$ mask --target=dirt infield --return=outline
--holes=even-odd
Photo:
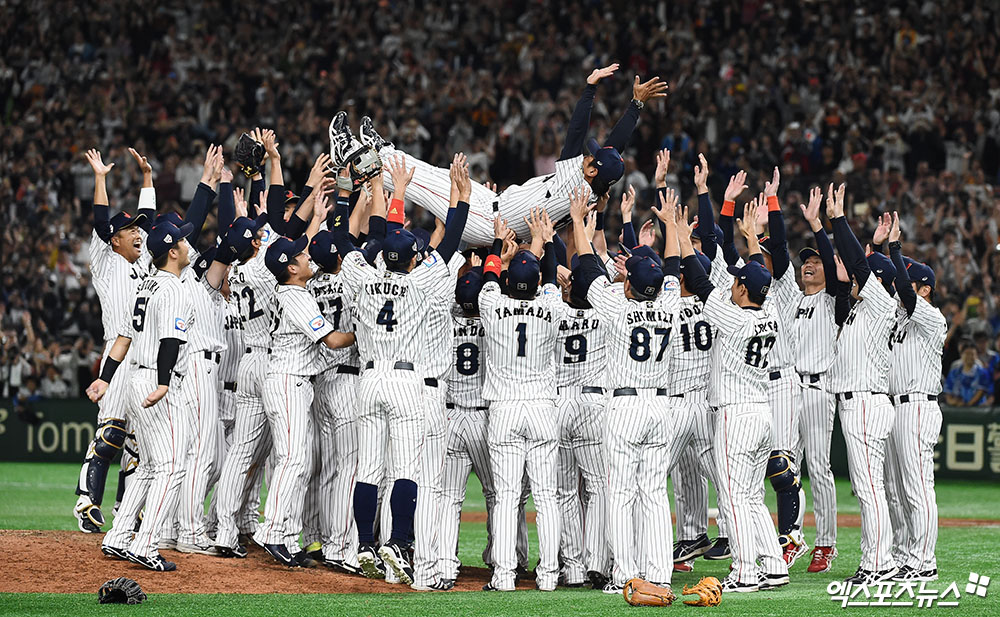
[[[137,580],[145,591],[152,593],[278,593],[293,594],[316,593],[383,593],[412,591],[409,587],[335,573],[324,567],[312,569],[289,569],[279,565],[259,547],[251,545],[247,559],[226,559],[164,551],[163,556],[178,565],[178,571],[166,573],[151,572],[137,565],[103,556],[99,549],[103,535],[64,531],[0,530],[0,592],[94,593],[105,581],[122,575]],[[489,579],[489,569],[462,567],[456,591],[478,591]],[[939,519],[941,527],[967,527],[998,526],[998,520],[956,519]],[[845,527],[860,526],[858,515],[839,515],[837,525]],[[462,520],[466,522],[485,521],[485,513],[465,513]],[[519,588],[533,589],[533,581],[525,581]],[[807,514],[805,524],[812,525],[812,514]],[[534,513],[529,513],[529,519],[534,520]]]

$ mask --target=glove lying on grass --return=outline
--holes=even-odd
[[[623,589],[623,596],[628,603],[633,606],[669,606],[676,598],[675,594],[669,588],[661,587],[639,578],[634,578],[627,581]]]
[[[720,581],[714,577],[703,577],[696,585],[689,587],[685,585],[683,589],[682,595],[697,595],[698,599],[684,600],[684,603],[693,606],[716,606],[720,604],[722,593],[722,586]]]
[[[108,581],[102,585],[98,592],[100,604],[116,603],[129,604],[141,604],[147,597],[137,582],[131,579],[124,577],[119,577]]]

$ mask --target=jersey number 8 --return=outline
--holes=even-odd
[[[644,362],[650,359],[651,355],[651,348],[652,336],[647,328],[640,326],[633,328],[630,339],[629,355],[635,361],[640,362]],[[668,347],[670,331],[670,328],[653,328],[654,335],[661,336],[658,351],[654,361],[661,361]]]
[[[754,337],[749,340],[746,350],[745,359],[745,364],[758,368],[765,368],[769,365],[766,356],[767,352],[774,346],[776,340],[773,336],[765,338],[759,337]]]
[[[459,374],[467,376],[475,375],[479,370],[480,363],[479,358],[479,350],[478,346],[472,343],[464,343],[456,347],[456,368]]]

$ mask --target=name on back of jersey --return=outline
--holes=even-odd
[[[704,305],[700,302],[699,302],[689,306],[681,306],[677,308],[676,313],[679,320],[683,322],[699,318],[702,314]]]
[[[519,306],[511,308],[507,307],[498,307],[494,310],[498,319],[518,316],[529,317],[534,317],[545,321],[551,323],[553,319],[551,310],[545,307],[534,304],[527,301],[522,301]]]
[[[599,319],[592,317],[579,317],[571,319],[566,319],[561,321],[559,327],[559,332],[576,332],[594,330],[599,326]]]
[[[485,329],[478,320],[474,323],[456,324],[453,330],[454,337],[485,337]]]
[[[630,325],[635,324],[651,322],[660,322],[673,323],[674,312],[668,311],[663,311],[652,308],[653,303],[647,303],[647,309],[630,310],[626,315],[626,323]]]
[[[768,333],[778,333],[778,322],[774,320],[754,324],[754,335],[760,335]]]
[[[365,283],[365,292],[370,295],[385,295],[399,297],[405,297],[408,291],[408,287],[391,281],[381,281],[375,282]]]

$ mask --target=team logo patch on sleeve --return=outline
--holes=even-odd
[[[311,320],[310,325],[313,331],[318,331],[326,324],[324,319],[320,314]]]
[[[666,279],[664,283],[664,287],[663,287],[665,291],[672,291],[679,290],[680,286],[679,281],[671,277]]]
[[[181,318],[175,318],[175,329],[179,331],[186,332],[187,328],[187,324],[185,320]]]
[[[435,254],[431,253],[422,263],[427,267],[431,267],[437,263],[437,258]]]

